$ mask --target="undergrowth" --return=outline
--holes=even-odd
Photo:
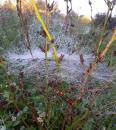
[[[90,43],[88,46],[92,48],[94,52],[93,51],[94,60],[87,67],[85,71],[82,76],[82,81],[76,84],[74,83],[68,83],[62,79],[49,79],[48,68],[48,57],[47,52],[49,49],[49,45],[53,52],[52,57],[56,64],[56,72],[60,71],[60,65],[62,61],[64,56],[62,55],[58,58],[55,45],[55,39],[53,39],[49,30],[49,21],[48,16],[55,6],[53,2],[50,6],[46,0],[45,5],[45,18],[46,24],[43,20],[34,1],[35,0],[31,0],[33,10],[31,15],[36,15],[37,19],[41,25],[41,29],[39,33],[44,37],[45,46],[40,48],[45,55],[45,68],[46,72],[41,82],[42,84],[34,79],[35,78],[32,74],[26,77],[24,72],[20,69],[17,73],[13,73],[13,74],[9,71],[9,67],[3,56],[3,50],[1,47],[0,64],[0,130],[115,130],[116,126],[116,120],[115,105],[116,103],[115,98],[116,88],[115,90],[116,81],[113,81],[112,83],[96,81],[91,77],[92,72],[96,69],[97,65],[98,64],[104,61],[109,62],[109,66],[112,65],[112,66],[116,63],[115,56],[115,50],[112,49],[115,47],[116,35],[116,29],[110,32],[107,38],[105,37],[107,21],[111,14],[107,13],[102,32],[94,35],[90,33],[88,34],[80,34],[84,38],[79,38],[81,43],[82,39],[86,41],[88,38]],[[33,54],[31,50],[29,35],[28,30],[27,20],[21,7],[22,1],[17,0],[17,10],[18,14],[25,46],[29,51],[33,59]],[[18,31],[14,30],[15,35],[10,32],[9,39],[8,37],[9,42],[14,42]],[[72,9],[72,7],[70,10],[67,4],[67,16],[65,17],[66,27],[66,32],[68,29],[68,23],[67,19]],[[114,5],[111,1],[108,5],[108,12],[112,11]],[[80,56],[80,63],[84,66],[83,55],[82,53]],[[65,0],[66,4],[70,3],[71,5],[71,0]],[[55,31],[59,31],[59,27],[56,27]],[[6,44],[8,43],[2,39]],[[16,67],[18,69],[17,64]],[[96,43],[93,45],[91,44]]]

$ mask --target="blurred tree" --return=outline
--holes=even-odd
[[[10,47],[10,45],[13,45],[11,44],[16,43],[16,41],[18,37],[19,31],[18,33],[19,24],[18,26],[18,21],[17,17],[16,12],[11,2],[9,0],[8,2],[6,1],[4,5],[0,5],[1,6],[0,9],[0,45],[5,48]]]
[[[116,25],[116,15],[115,17],[111,17],[111,19],[109,25],[109,29],[113,29]]]
[[[106,16],[106,14],[98,14],[100,13],[96,14],[94,21],[95,26],[100,26],[100,27],[104,25],[104,21]],[[114,16],[115,17],[111,17],[109,18],[107,28],[111,30],[112,29],[116,26],[116,17]]]

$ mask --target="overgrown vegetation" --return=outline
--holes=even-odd
[[[67,7],[67,15],[65,17],[58,13],[57,9],[55,6],[54,2],[50,5],[47,0],[43,3],[40,1],[35,4],[34,0],[32,0],[29,2],[25,2],[21,0],[17,0],[17,8],[12,7],[10,2],[6,4],[0,8],[0,17],[2,18],[0,22],[0,130],[77,130],[116,130],[116,101],[115,97],[116,91],[115,87],[116,85],[116,80],[109,82],[104,81],[104,82],[99,81],[92,78],[91,75],[97,67],[98,64],[107,63],[109,67],[115,70],[116,68],[116,29],[113,24],[108,26],[109,19],[116,19],[111,17],[111,13],[107,13],[107,15],[97,15],[93,21],[85,23],[81,21],[83,20],[76,13],[72,12],[72,7],[70,10],[67,4],[71,4],[71,0],[65,0]],[[84,67],[84,60],[82,48],[86,48],[87,53],[91,54],[92,52],[94,58],[90,64],[86,68],[82,75],[81,82],[75,83],[66,82],[63,78],[49,78],[48,67],[49,63],[48,54],[48,50],[52,48],[52,57],[56,64],[56,69],[54,73],[58,73],[60,70],[60,66],[65,55],[58,56],[56,51],[59,49],[64,50],[66,45],[68,51],[70,54],[79,52],[80,58],[80,64]],[[27,78],[22,68],[16,66],[17,72],[12,73],[9,62],[5,60],[7,49],[16,48],[17,45],[20,49],[18,52],[29,50],[34,61],[33,53],[30,47],[38,47],[45,55],[45,74],[43,78],[39,82],[35,78],[39,78],[41,74],[36,75],[30,74]],[[107,4],[108,8],[108,12],[113,10],[113,8],[115,5],[114,1],[104,0]],[[65,24],[62,23],[65,18]],[[40,11],[42,13],[40,16]],[[59,16],[59,19],[56,17]],[[17,49],[14,51],[17,52]]]

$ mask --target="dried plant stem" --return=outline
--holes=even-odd
[[[105,32],[107,23],[109,18],[110,10],[110,9],[109,7],[107,13],[104,23],[103,28],[103,32]]]
[[[108,6],[108,10],[105,20],[103,28],[104,33],[106,29],[106,26],[110,17],[111,17],[114,6],[112,1],[111,3],[109,0],[104,0],[104,1],[107,5]]]
[[[86,84],[89,77],[96,68],[97,64],[96,62],[97,62],[95,58],[94,60],[91,64],[87,69],[85,72],[84,77],[84,81],[82,86],[84,87]]]
[[[31,49],[31,47],[29,37],[27,23],[27,19],[28,18],[24,17],[22,10],[22,0],[17,0],[17,6],[16,4],[17,10],[17,12],[19,17],[21,29],[24,37],[24,43],[26,47],[29,51],[33,59],[34,59]]]
[[[45,76],[46,80],[45,83],[46,81],[45,88],[45,107],[46,115],[46,119],[48,119],[49,106],[48,108],[49,104],[48,95],[48,57],[47,53],[48,49],[48,39],[46,36],[45,41],[45,74],[46,78]],[[46,27],[48,30],[48,11],[47,7],[48,1],[46,0],[45,3],[46,1],[45,10],[45,17]]]
[[[116,39],[116,27],[115,29],[110,40],[104,49],[100,54],[96,56],[94,60],[89,66],[86,70],[84,76],[84,81],[82,86],[84,87],[85,86],[88,79],[88,78],[96,68],[97,65],[100,61],[101,63],[101,61],[108,51],[112,44]]]
[[[104,50],[102,51],[101,56],[102,57],[104,57],[107,52],[112,44],[116,39],[116,27],[111,38],[109,42],[106,46]]]

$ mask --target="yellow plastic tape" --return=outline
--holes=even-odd
[[[35,12],[37,18],[41,24],[43,28],[46,33],[47,36],[50,41],[52,40],[52,36],[50,34],[43,21],[38,10],[34,0],[31,0],[31,2]]]
[[[31,0],[32,5],[34,9],[36,16],[39,22],[41,23],[42,27],[46,33],[47,36],[50,41],[52,41],[52,37],[49,32],[41,17],[36,5],[34,0]],[[53,58],[58,66],[58,63],[59,65],[58,58],[55,46],[53,45],[55,44],[51,44],[51,48],[53,49]]]

